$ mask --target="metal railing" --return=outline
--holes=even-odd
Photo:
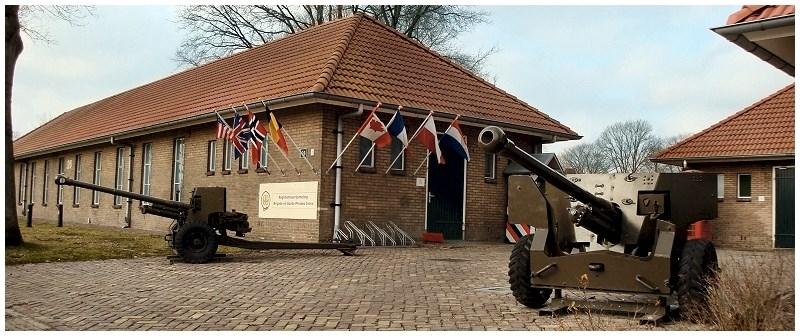
[[[362,246],[383,246],[402,247],[413,246],[417,243],[412,237],[393,222],[389,221],[382,226],[376,224],[372,221],[368,221],[361,227],[353,222],[348,220],[339,228],[334,233],[334,239],[340,241],[345,241],[350,240]]]

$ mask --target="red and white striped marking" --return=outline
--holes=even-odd
[[[509,243],[515,243],[521,238],[527,235],[532,233],[534,229],[529,226],[530,225],[524,224],[516,224],[506,223],[506,238]]]

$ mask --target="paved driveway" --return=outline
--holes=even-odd
[[[298,330],[342,329],[359,330],[537,330],[654,328],[640,325],[630,318],[606,315],[590,320],[585,316],[539,317],[536,311],[518,305],[507,289],[507,259],[512,245],[500,244],[466,244],[461,246],[408,248],[367,248],[359,250],[359,256],[345,257],[334,251],[266,251],[240,255],[204,265],[172,264],[163,258],[20,265],[6,267],[6,330],[13,330]],[[683,323],[672,323],[655,328],[687,328]]]

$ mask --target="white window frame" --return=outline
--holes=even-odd
[[[740,199],[752,199],[753,183],[753,177],[751,173],[739,173],[741,174],[737,174],[737,198]],[[741,177],[744,176],[750,176],[750,196],[741,196]]]
[[[249,158],[250,150],[249,145],[248,147],[242,154],[239,159],[239,169],[242,170],[247,170],[249,167]]]
[[[75,165],[74,178],[76,181],[80,181],[82,177],[81,176],[82,172],[81,171],[81,154],[77,154],[75,157]],[[73,187],[73,205],[78,207],[80,200],[80,194],[81,188],[77,187]]]
[[[492,153],[490,154],[486,153],[491,156],[491,161],[490,176],[486,176],[486,171],[484,171],[484,178],[487,180],[495,180],[496,178],[497,154]],[[483,168],[487,169],[487,166]]]
[[[50,178],[49,175],[49,160],[44,160],[43,184],[42,205],[42,206],[46,206],[47,205],[48,195],[48,187]]]
[[[125,176],[125,159],[124,161],[125,152],[124,154],[125,148],[123,147],[118,147],[116,152],[117,158],[116,156],[115,185],[115,189],[120,190],[124,190],[126,191],[124,182]],[[114,206],[122,206],[122,197],[115,194],[114,199]]]
[[[720,200],[724,199],[724,195],[725,185],[724,186],[725,180],[725,174],[719,173],[721,174],[717,174],[717,199]]]
[[[365,161],[364,158],[361,152],[361,141],[370,141],[362,137],[359,137],[359,150],[358,161],[360,162],[364,161],[363,162],[359,167],[360,168],[374,168],[375,166],[375,151],[374,149],[368,152],[369,158]]]
[[[35,186],[36,180],[36,162],[34,161],[30,163],[31,170],[30,197],[30,202],[31,204],[35,204],[35,190],[36,184]]]
[[[185,152],[185,137],[174,138],[173,145],[173,149],[172,172],[173,174],[171,192],[171,200],[176,201],[180,201],[182,196],[183,176],[185,165],[184,166]]]
[[[393,153],[393,148],[396,143],[400,144],[400,148],[401,152],[400,151],[399,156],[395,165],[399,164],[399,168],[395,168],[394,166],[390,168],[393,171],[404,171],[406,167],[405,166],[405,152],[402,150],[403,144],[402,142],[398,140],[393,138],[390,150],[391,155],[390,159],[394,160],[395,156],[399,153]]]
[[[64,158],[62,157],[58,159],[57,173],[60,177],[60,175],[64,175]],[[63,185],[58,185],[57,196],[57,204],[63,204]]]
[[[152,143],[143,143],[142,175],[141,194],[149,196],[151,195],[152,173]],[[149,204],[149,202],[139,202],[142,204]]]
[[[258,168],[268,169],[267,168],[268,164],[268,142],[265,140],[262,145],[258,164]]]
[[[18,202],[21,205],[26,205],[27,197],[27,187],[28,167],[28,163],[20,163],[20,174]]]
[[[93,184],[100,185],[101,181],[102,167],[102,151],[98,151],[94,153],[94,167]],[[94,189],[92,192],[92,205],[100,205],[100,193]]]
[[[232,168],[232,161],[233,153],[232,151],[233,147],[229,139],[225,139],[224,141],[223,148],[224,152],[223,153],[223,171],[230,171]]]
[[[212,140],[208,142],[207,155],[207,172],[215,172],[216,160],[216,140]]]

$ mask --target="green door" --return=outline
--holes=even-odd
[[[429,158],[428,181],[427,232],[441,232],[446,240],[463,240],[463,216],[464,184],[464,167],[465,161],[450,151],[444,151],[445,164],[439,166],[435,154],[431,154]]]
[[[775,169],[775,248],[794,248],[794,184],[793,180],[794,176],[794,167],[779,167]]]

